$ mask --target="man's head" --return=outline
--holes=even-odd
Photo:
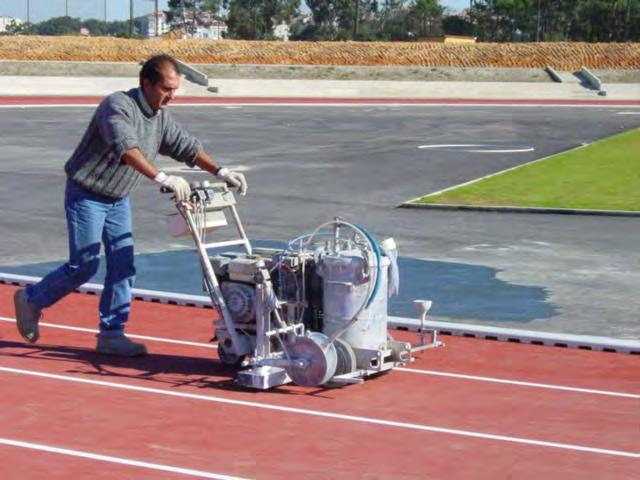
[[[140,86],[147,102],[151,108],[155,111],[165,108],[173,98],[176,91],[179,87],[180,83],[180,76],[177,62],[170,55],[162,54],[149,58],[144,64],[140,72]]]

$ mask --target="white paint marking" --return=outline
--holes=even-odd
[[[533,147],[528,147],[511,149],[507,148],[493,148],[497,145],[477,144],[442,144],[440,145],[421,145],[416,148],[421,149],[441,149],[459,151],[471,153],[517,153],[530,152],[536,149]]]
[[[533,147],[524,147],[526,148],[516,149],[481,149],[483,150],[477,149],[473,149],[465,150],[465,152],[472,153],[518,153],[531,152],[536,149]]]
[[[492,377],[476,376],[410,368],[396,367],[395,371],[447,377],[514,385],[574,392],[640,399],[640,394],[636,394],[620,392],[607,391],[549,384],[544,384],[502,379]],[[201,343],[133,334],[126,333],[128,337],[151,341],[217,349],[217,344]],[[48,323],[46,322],[40,322],[41,326],[81,332],[94,333],[98,333],[98,329],[93,329]],[[15,323],[15,319],[10,317],[0,317],[0,321],[3,321]]]
[[[617,112],[618,115],[640,115],[640,111],[638,112]]]
[[[608,391],[571,387],[558,385],[527,382],[511,380],[480,376],[476,376],[426,370],[422,370],[410,368],[396,367],[394,370],[405,372],[454,378],[503,384],[531,387],[574,392],[627,398],[640,399],[640,394]]]
[[[179,340],[156,337],[126,333],[128,337],[137,339],[167,343],[184,345],[208,348],[217,349],[217,345],[202,343]],[[98,334],[100,332],[96,329],[55,324],[44,322],[40,322],[39,325],[42,326],[66,330]],[[15,323],[15,319],[8,317],[0,317],[0,321],[12,322]]]
[[[276,411],[318,417],[413,430],[447,434],[467,437],[552,448],[623,457],[640,458],[640,453],[590,447],[579,445],[569,444],[478,432],[438,427],[429,425],[417,424],[327,412],[231,399],[227,398],[180,392],[95,380],[28,370],[18,369],[0,366],[0,371],[4,372],[71,382],[109,387],[119,389],[213,402],[217,403]]]
[[[477,144],[440,144],[438,145],[421,145],[416,148],[421,149],[426,149],[447,148],[462,148],[481,147],[485,145]]]
[[[479,103],[454,104],[445,102],[439,103],[317,103],[298,103],[293,102],[263,103],[233,103],[223,104],[189,103],[172,104],[172,108],[181,107],[209,107],[227,109],[235,107],[299,107],[303,108],[316,107],[383,107],[388,109],[414,107],[418,108],[425,107],[462,107],[515,108],[593,108],[601,109],[612,108],[637,108],[637,105],[593,104],[541,104],[535,103],[531,104],[511,103],[493,104]],[[58,108],[96,108],[99,102],[86,104],[24,104],[0,105],[0,109]]]
[[[0,437],[0,444],[15,447],[23,448],[76,457],[143,468],[197,477],[222,480],[241,480],[240,477],[236,477],[197,470],[153,463],[106,455],[98,454],[34,443],[21,441]],[[3,459],[8,463],[11,459]]]

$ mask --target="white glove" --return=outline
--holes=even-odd
[[[153,180],[160,184],[170,189],[175,193],[176,201],[185,201],[189,200],[191,189],[189,183],[182,177],[170,175],[166,175],[164,172],[160,172]]]
[[[216,174],[216,178],[223,181],[228,183],[235,187],[237,187],[241,196],[246,195],[247,189],[247,183],[245,178],[243,174],[239,172],[233,171],[227,168],[220,168]]]

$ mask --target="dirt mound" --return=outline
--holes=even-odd
[[[391,42],[305,42],[184,40],[178,39],[148,40],[135,40],[101,37],[86,37],[4,36],[0,38],[0,59],[9,60],[117,61],[122,62],[140,61],[155,53],[167,52],[186,62],[214,64],[276,64],[299,65],[399,66],[540,68],[549,65],[559,70],[576,70],[584,66],[601,69],[640,69],[640,43],[602,43],[598,44],[561,42],[555,43],[481,44],[458,44]]]

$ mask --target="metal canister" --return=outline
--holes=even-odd
[[[350,322],[366,300],[372,290],[375,279],[375,270],[379,272],[379,286],[375,297],[367,308],[358,313],[356,321],[340,336],[354,348],[377,350],[387,343],[387,321],[388,277],[389,259],[383,256],[379,270],[373,259],[374,265],[369,265],[360,250],[349,250],[335,254],[325,255],[322,259],[319,273],[322,274],[324,295],[323,302],[324,317],[323,324],[323,333],[330,336]]]

